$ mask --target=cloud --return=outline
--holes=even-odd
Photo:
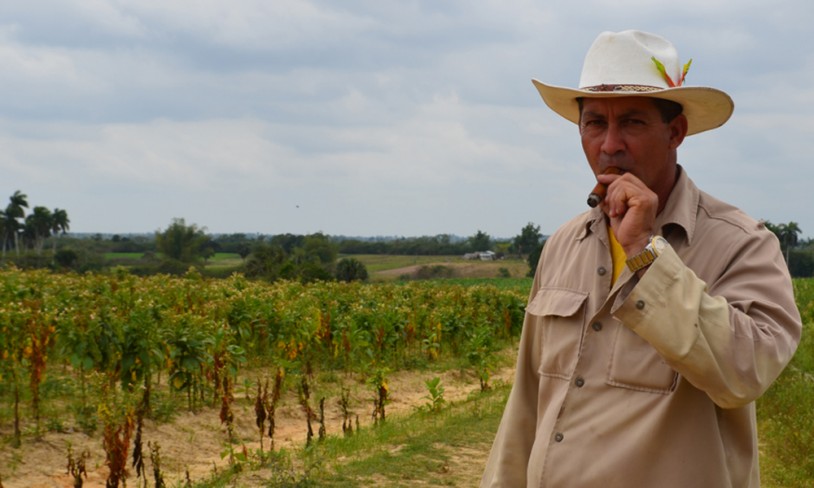
[[[797,219],[806,234],[814,230],[814,221],[797,206],[785,203],[777,194],[805,194],[801,184],[814,178],[809,155],[814,54],[798,47],[810,44],[814,6],[805,0],[781,0],[768,9],[754,1],[688,0],[663,6],[640,0],[535,1],[529,0],[446,1],[210,0],[77,0],[54,2],[7,2],[0,6],[0,78],[8,96],[0,98],[0,197],[21,188],[33,201],[68,209],[74,231],[152,231],[179,216],[215,231],[308,232],[408,235],[442,233],[513,235],[531,221],[548,233],[584,207],[584,194],[593,182],[580,148],[575,126],[549,111],[531,85],[531,77],[568,87],[577,83],[584,54],[599,31],[638,28],[659,32],[675,42],[683,59],[694,58],[688,82],[722,88],[735,98],[736,112],[726,127],[686,140],[680,158],[702,187],[764,218],[779,221]]]

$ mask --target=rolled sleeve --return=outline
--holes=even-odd
[[[686,357],[699,338],[699,329],[695,320],[685,320],[689,316],[694,316],[697,311],[701,294],[703,290],[703,283],[697,279],[682,283],[682,273],[689,272],[672,248],[668,246],[639,281],[634,278],[623,287],[617,298],[612,313],[625,325],[656,348],[666,360],[678,361]],[[678,288],[686,288],[676,297]],[[724,313],[723,320],[728,319]]]
[[[686,266],[672,248],[668,246],[639,281],[633,278],[621,288],[615,300],[612,312],[625,326],[651,344],[667,363],[722,408],[734,408],[748,404],[761,395],[776,378],[793,355],[799,334],[799,318],[794,318],[795,305],[771,303],[777,291],[771,291],[771,286],[783,286],[783,273],[776,269],[774,273],[766,275],[755,269],[750,280],[741,274],[730,283],[719,284],[719,288],[731,293],[727,296],[712,296],[707,291],[707,285]],[[739,287],[749,287],[749,296],[756,297],[747,302],[738,301]]]

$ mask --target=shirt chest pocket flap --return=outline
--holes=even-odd
[[[588,293],[566,289],[544,287],[540,289],[527,307],[527,312],[532,316],[534,325],[540,328],[539,335],[541,355],[540,374],[565,379],[569,379],[574,371],[579,353],[583,325],[585,321],[585,303]]]

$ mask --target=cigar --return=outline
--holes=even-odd
[[[596,186],[593,189],[589,195],[587,200],[587,204],[592,208],[597,206],[604,198],[606,194],[607,190],[607,186],[601,183],[597,182]],[[609,167],[601,174],[621,174],[624,172],[622,170],[616,167]]]

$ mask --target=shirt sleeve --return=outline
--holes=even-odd
[[[777,246],[768,237],[751,235],[735,252],[714,283],[707,284],[683,263],[672,247],[667,247],[639,280],[634,277],[621,288],[611,311],[626,326],[653,346],[666,362],[694,386],[705,392],[721,408],[737,408],[756,400],[779,375],[796,350],[802,327],[788,271]]]

